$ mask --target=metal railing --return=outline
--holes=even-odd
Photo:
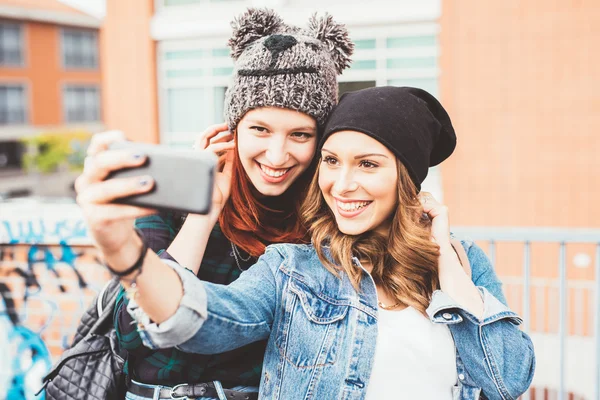
[[[558,331],[559,343],[559,367],[558,400],[567,400],[566,388],[565,351],[567,335],[567,299],[568,293],[566,248],[567,244],[574,243],[591,244],[595,245],[594,278],[592,282],[594,289],[593,323],[595,366],[593,399],[600,399],[600,229],[539,228],[521,228],[461,227],[453,227],[452,232],[459,237],[471,239],[475,241],[489,243],[488,254],[494,267],[496,266],[497,252],[497,244],[501,242],[523,243],[523,270],[522,274],[523,290],[523,314],[524,322],[523,329],[526,333],[531,334],[531,303],[532,276],[531,249],[532,243],[554,243],[559,245],[558,257],[559,313],[559,327]],[[523,399],[530,399],[531,393],[524,394]]]
[[[556,399],[563,400],[570,398],[568,393],[565,362],[567,337],[571,334],[589,336],[589,331],[593,332],[593,339],[588,339],[593,345],[595,360],[593,379],[593,390],[585,397],[580,398],[600,400],[600,229],[510,228],[468,227],[453,227],[452,231],[459,237],[472,239],[482,244],[487,243],[487,253],[494,267],[498,267],[498,254],[503,255],[504,243],[518,243],[522,249],[522,270],[519,276],[502,276],[504,282],[511,292],[521,291],[522,300],[517,296],[508,296],[512,306],[520,300],[524,320],[523,329],[528,334],[540,332],[540,326],[550,326],[548,332],[557,336],[558,345],[555,351],[558,355],[559,375]],[[567,281],[567,246],[571,244],[586,244],[594,247],[594,275],[585,280]],[[559,273],[551,278],[541,278],[532,274],[532,248],[539,243],[551,243],[557,247],[557,255],[556,267]],[[568,328],[568,311],[567,307],[570,290],[581,290],[586,299],[593,297],[595,301],[588,314],[593,314],[592,326],[585,325],[587,329],[577,327],[582,323],[575,317],[576,328],[571,333]],[[534,310],[536,315],[532,315],[531,298],[544,290],[558,293],[557,308],[551,300],[545,306],[544,313],[558,309],[558,315],[555,320],[538,323],[536,317],[540,318],[540,310]],[[534,400],[545,398],[546,388],[536,388],[522,396],[523,399]],[[59,342],[53,339],[50,344],[58,346]],[[14,266],[14,262],[5,262],[6,266]],[[555,322],[557,318],[556,328],[549,322]],[[68,293],[62,294],[66,301]],[[57,265],[59,269],[67,265]],[[544,301],[536,301],[537,306]],[[86,265],[85,270],[91,269]],[[33,312],[32,317],[38,316]]]

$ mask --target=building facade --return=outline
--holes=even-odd
[[[28,189],[31,183],[21,169],[22,147],[19,140],[41,132],[62,132],[74,129],[81,129],[93,132],[102,129],[102,117],[101,74],[99,48],[100,40],[99,31],[100,21],[65,5],[57,1],[41,0],[2,0],[0,4],[0,192]]]

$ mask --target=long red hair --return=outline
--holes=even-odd
[[[316,168],[316,159],[312,162],[310,167],[281,195],[276,197],[257,198],[255,189],[242,165],[238,152],[236,150],[233,163],[231,194],[219,217],[219,222],[221,230],[228,239],[241,249],[254,257],[258,257],[263,254],[267,245],[275,243],[309,243],[310,239],[304,226],[299,216],[300,205]],[[235,139],[237,144],[237,134]]]

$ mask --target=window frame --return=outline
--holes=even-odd
[[[61,87],[62,115],[63,123],[68,124],[89,124],[98,123],[102,122],[102,97],[101,88],[99,84],[93,83],[78,83],[71,82],[67,83],[63,83]],[[97,110],[98,118],[95,120],[78,120],[74,121],[69,119],[69,111],[67,108],[67,93],[69,89],[95,89],[97,96],[97,103],[98,107]]]
[[[17,27],[19,32],[19,51],[20,59],[18,63],[10,63],[0,62],[0,68],[17,68],[26,66],[26,48],[25,44],[26,42],[24,24],[16,21],[0,19],[0,25],[12,25]],[[0,47],[1,50],[1,44]]]
[[[23,122],[15,123],[10,123],[4,124],[0,123],[0,129],[6,129],[7,127],[11,127],[26,126],[30,124],[31,107],[30,96],[30,90],[28,82],[16,81],[4,81],[0,81],[0,87],[15,87],[22,88],[23,92]]]
[[[64,70],[77,70],[98,71],[100,62],[99,58],[100,56],[99,45],[99,32],[94,29],[70,27],[61,27],[59,30],[60,54],[61,66]],[[80,33],[84,32],[92,34],[94,41],[93,53],[94,55],[94,66],[84,65],[68,65],[67,61],[66,44],[65,46],[66,41],[65,37],[67,33],[72,33],[75,32]]]
[[[204,102],[210,107],[206,115],[215,116],[217,112],[217,108],[215,104],[215,88],[229,87],[231,74],[224,75],[214,74],[214,69],[233,67],[233,62],[228,54],[215,55],[214,50],[221,50],[225,49],[226,38],[210,38],[164,41],[158,43],[156,55],[157,59],[158,88],[159,96],[159,118],[160,142],[173,146],[184,146],[188,143],[192,143],[200,132],[188,132],[172,131],[169,126],[170,118],[168,106],[170,89],[204,89]],[[169,72],[191,70],[195,68],[210,72],[206,74],[202,74],[195,77],[177,77],[169,76]],[[202,52],[199,57],[186,58],[182,59],[174,58],[167,59],[167,54],[179,51]],[[224,121],[211,121],[206,126],[214,122],[219,123]]]

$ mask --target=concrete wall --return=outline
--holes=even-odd
[[[153,0],[127,1],[108,0],[106,14],[101,31],[103,38],[101,50],[102,57],[101,61],[103,72],[103,100],[105,124],[109,129],[122,129],[130,139],[158,143],[158,128],[156,58],[155,42],[150,38],[150,23],[153,13]]]

